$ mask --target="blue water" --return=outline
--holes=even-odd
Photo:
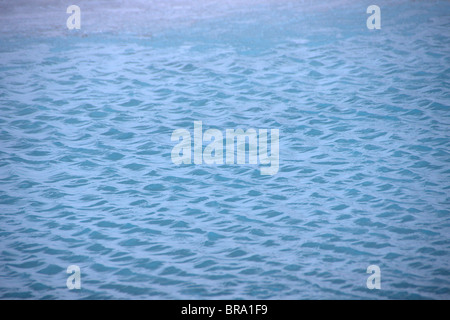
[[[66,30],[65,4],[24,11],[29,20],[19,19],[24,0],[3,10],[0,35],[0,299],[396,299],[450,299],[450,3],[446,1],[380,1],[382,30],[368,30],[366,25],[368,1],[316,4],[312,1],[265,1],[247,4],[215,2],[204,8],[188,1],[146,11],[94,19],[102,7],[82,11],[82,30]],[[183,128],[193,132],[193,121],[203,121],[203,129],[258,128],[280,129],[280,169],[274,176],[260,175],[259,165],[173,165],[171,132]],[[368,290],[366,267],[374,264],[381,268],[381,290]],[[68,265],[81,267],[81,291],[66,288]],[[29,18],[41,11],[49,12],[50,19]]]

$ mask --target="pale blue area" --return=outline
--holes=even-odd
[[[450,130],[450,33],[450,5],[448,1],[382,3],[382,30],[367,30],[365,9],[372,3],[365,1],[328,10],[304,10],[306,6],[256,6],[253,11],[231,10],[214,19],[203,19],[189,26],[162,27],[155,33],[140,29],[99,33],[68,32],[55,37],[47,34],[3,34],[0,39],[0,298],[86,299],[91,298],[142,299],[381,299],[450,298]],[[258,165],[173,165],[170,154],[175,143],[169,140],[174,129],[184,128],[192,131],[194,121],[201,120],[204,128],[280,129],[280,170],[275,176],[261,176]],[[69,291],[66,287],[66,267],[78,264],[82,273],[82,290]],[[373,263],[381,267],[382,290],[366,289],[366,268]]]

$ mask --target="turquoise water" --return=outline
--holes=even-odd
[[[381,2],[382,30],[368,30],[366,9],[371,3],[324,3],[289,1],[240,4],[216,2],[207,9],[178,1],[174,11],[138,11],[135,21],[130,14],[94,20],[103,8],[82,9],[82,30],[65,30],[65,5],[53,20],[19,20],[20,7],[1,11],[4,19],[16,17],[0,27],[0,298],[57,299],[388,299],[450,299],[450,104],[450,2]],[[182,128],[193,132],[193,121],[203,121],[203,129],[258,128],[280,129],[280,166],[277,175],[261,176],[258,165],[173,165],[171,158],[173,130]],[[66,284],[68,265],[81,267],[82,290],[68,290]],[[366,289],[367,267],[374,264],[381,268],[381,290]]]

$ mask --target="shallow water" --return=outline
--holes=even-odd
[[[155,12],[112,7],[123,15],[97,20],[89,19],[103,12],[101,6],[82,9],[82,30],[71,32],[65,28],[65,5],[43,7],[49,20],[19,20],[24,1],[4,12],[0,34],[0,298],[76,299],[80,298],[153,299],[337,299],[450,298],[450,199],[450,139],[449,48],[450,2],[381,2],[382,30],[371,31],[366,28],[368,3],[351,4],[336,2],[319,5],[293,1],[238,4],[209,1],[204,7],[177,0],[174,7],[161,5]],[[173,130],[183,128],[193,132],[193,121],[203,121],[203,129],[258,128],[280,129],[280,169],[274,176],[261,176],[258,165],[173,165],[171,158]],[[69,291],[66,286],[68,265],[79,265],[82,273],[82,289]],[[367,268],[372,263],[381,267],[381,290],[366,289]]]

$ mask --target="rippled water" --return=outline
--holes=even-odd
[[[289,1],[236,4],[210,1],[210,6],[200,7],[181,1],[155,12],[136,10],[136,25],[130,15],[111,17],[103,24],[81,2],[82,30],[70,32],[65,27],[65,5],[54,21],[19,20],[20,7],[4,9],[0,40],[0,298],[245,299],[450,298],[450,183],[450,87],[450,2],[381,2],[382,30],[370,31],[366,26],[368,2],[326,5]],[[193,132],[193,121],[203,121],[203,129],[258,128],[280,129],[280,170],[273,176],[261,176],[258,165],[176,165],[171,162],[172,131],[183,128]],[[68,290],[66,269],[70,264],[81,267],[82,290]],[[373,264],[381,267],[381,290],[366,289],[367,267]],[[60,7],[48,7],[53,17]]]

